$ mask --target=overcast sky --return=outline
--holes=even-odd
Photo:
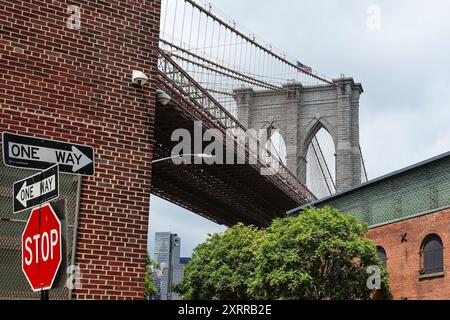
[[[288,56],[310,66],[331,78],[337,78],[342,73],[362,83],[365,91],[360,100],[360,118],[361,144],[370,180],[374,178],[445,152],[450,151],[450,36],[450,0],[385,0],[375,1],[353,0],[252,0],[210,0],[211,4],[262,38],[285,51]],[[181,236],[182,255],[189,256],[194,247],[206,239],[208,233],[224,231],[224,226],[219,226],[152,196],[151,203],[149,249],[153,254],[154,231],[171,231]]]

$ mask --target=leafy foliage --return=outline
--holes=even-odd
[[[215,234],[209,237],[205,243],[201,244],[195,249],[192,259],[185,268],[185,275],[182,281],[175,289],[181,294],[184,299],[204,300],[209,299],[250,299],[248,292],[248,280],[254,278],[255,262],[255,256],[264,232],[256,229],[239,224],[228,230],[223,234]]]
[[[231,228],[224,233],[210,236],[206,242],[198,246],[194,251],[193,258],[185,269],[185,276],[176,289],[184,299],[349,299],[367,299],[373,297],[374,291],[367,288],[366,282],[370,274],[366,273],[368,266],[379,266],[381,271],[381,289],[376,296],[389,297],[389,290],[387,282],[387,271],[377,255],[375,246],[372,241],[366,238],[367,225],[357,222],[355,218],[330,207],[320,209],[310,208],[295,216],[276,219],[266,231],[240,224]]]
[[[146,262],[146,263],[145,286],[144,293],[145,298],[156,295],[158,293],[153,281],[153,268],[158,266],[150,258],[147,253]]]
[[[310,208],[298,215],[275,220],[268,230],[266,236],[257,253],[257,265],[255,276],[250,285],[251,296],[262,299],[368,299],[374,293],[367,288],[366,282],[369,276],[366,271],[369,266],[378,265],[381,270],[382,290],[384,294],[388,294],[386,270],[377,255],[375,246],[372,241],[364,237],[368,230],[365,224],[357,222],[355,218],[330,207],[320,209]]]

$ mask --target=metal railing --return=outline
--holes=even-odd
[[[224,134],[229,134],[229,129],[237,129],[243,132],[248,132],[246,128],[206,90],[200,85],[171,58],[170,53],[160,49],[158,63],[159,85],[173,97],[177,97],[176,101],[182,107],[202,121],[210,124],[212,127],[220,129]],[[279,159],[277,159],[277,173],[273,175],[266,175],[267,179],[281,188],[300,204],[310,202],[316,199],[314,195],[304,184],[299,181]],[[256,166],[258,169],[269,168],[258,160]],[[253,156],[258,158],[256,154],[252,154],[250,149],[244,146],[250,157]],[[259,144],[259,140],[251,135],[246,135],[250,138],[255,140]],[[269,155],[272,153],[268,149],[264,147],[266,153]]]

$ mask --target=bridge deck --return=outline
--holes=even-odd
[[[305,204],[315,199],[308,189],[303,185],[281,164],[279,174],[267,176],[261,175],[260,171],[263,166],[260,162],[254,164],[174,165],[171,161],[159,162],[153,166],[152,181],[152,193],[214,221],[227,225],[232,225],[238,222],[260,226],[267,226],[271,220],[282,215],[287,210],[298,205]],[[154,159],[170,156],[173,147],[177,142],[171,142],[171,135],[174,130],[182,128],[188,130],[193,138],[194,126],[194,120],[202,121],[204,129],[209,128],[217,129],[224,133],[227,128],[237,127],[244,128],[205,91],[177,66],[165,53],[161,51],[159,81],[160,87],[172,97],[172,103],[166,106],[158,105],[156,109],[155,130],[155,142]],[[193,102],[192,96],[201,97]],[[224,153],[231,148],[224,147]],[[247,149],[246,156],[250,153]]]

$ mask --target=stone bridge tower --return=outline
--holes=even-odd
[[[344,190],[361,183],[361,156],[359,146],[359,98],[363,90],[362,86],[351,78],[341,78],[333,81],[336,85],[303,86],[299,84],[290,84],[283,86],[287,91],[254,91],[253,89],[245,88],[235,90],[239,122],[248,128],[260,129],[266,126],[268,121],[273,122],[273,126],[277,129],[285,141],[287,152],[287,167],[298,177],[301,182],[306,183],[307,151],[312,139],[322,127],[333,137],[336,153],[336,184],[337,192]]]

